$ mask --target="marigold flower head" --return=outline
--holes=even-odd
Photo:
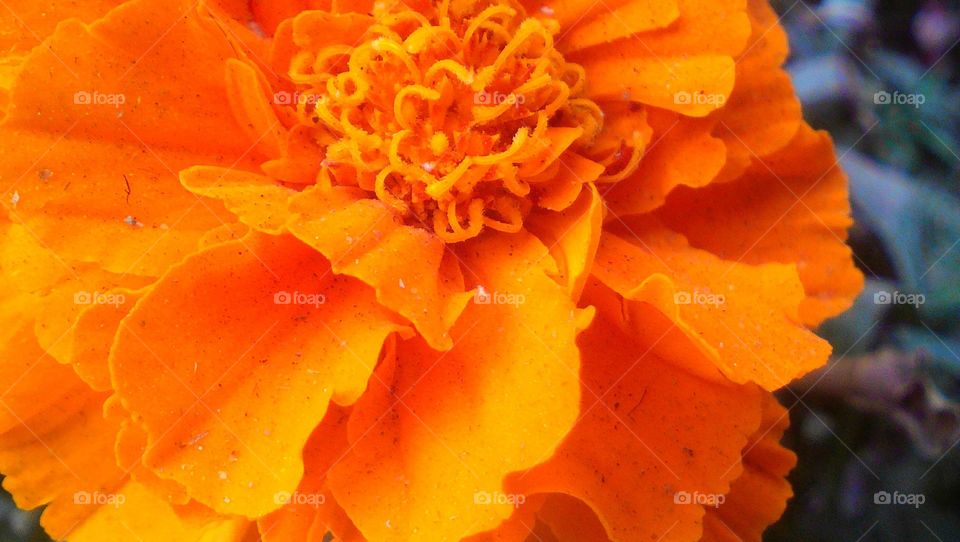
[[[0,38],[0,204],[0,320],[0,466],[5,485],[23,509],[46,505],[41,522],[54,537],[72,540],[321,540],[327,532],[346,540],[725,540],[755,540],[784,510],[793,455],[778,444],[788,420],[770,392],[826,362],[830,347],[809,330],[847,307],[863,282],[844,243],[850,222],[846,186],[828,137],[807,127],[785,71],[786,39],[770,7],[762,0],[379,1],[102,0],[71,4],[11,1]]]

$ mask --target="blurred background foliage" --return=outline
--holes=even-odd
[[[830,366],[780,392],[780,398],[791,410],[792,427],[785,442],[799,454],[799,465],[791,476],[796,494],[781,521],[769,529],[765,538],[771,542],[960,541],[960,274],[960,0],[827,0],[822,2],[775,0],[774,4],[790,34],[792,51],[789,67],[810,123],[832,133],[850,180],[856,224],[850,237],[859,265],[868,278],[866,289],[852,310],[821,329],[836,350]],[[0,542],[46,541],[36,524],[37,512],[19,512],[5,494],[0,497]],[[924,495],[924,504],[917,506],[876,504],[873,496],[879,491]],[[923,98],[923,103],[881,103],[878,92]],[[888,295],[923,296],[923,304],[888,304],[880,302]]]
[[[791,477],[796,494],[783,518],[766,533],[770,542],[960,541],[960,276],[960,22],[960,1],[828,0],[821,2],[774,1],[790,36],[792,52],[789,67],[809,122],[832,133],[849,179],[856,223],[850,238],[859,265],[868,278],[867,287],[851,311],[824,326],[820,332],[835,346],[831,365],[780,392],[780,400],[791,409],[792,427],[785,442],[799,454],[799,465]],[[916,506],[875,503],[876,492],[923,495],[923,504]],[[916,303],[885,303],[897,299]]]

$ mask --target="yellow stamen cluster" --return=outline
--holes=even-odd
[[[510,232],[519,230],[535,201],[536,185],[552,179],[560,168],[557,146],[588,147],[602,128],[602,113],[595,103],[580,97],[585,80],[581,66],[566,62],[554,46],[555,23],[528,17],[519,5],[492,3],[485,5],[444,2],[430,12],[378,8],[364,37],[354,46],[332,45],[311,53],[301,53],[292,73],[314,98],[297,107],[303,123],[316,128],[316,139],[326,152],[321,178],[332,184],[358,186],[369,191],[409,221],[431,228],[448,243],[465,240],[478,235],[484,227]],[[566,142],[556,135],[557,130],[565,130]]]

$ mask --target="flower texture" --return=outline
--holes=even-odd
[[[74,541],[265,540],[475,541],[514,540],[628,541],[755,540],[781,514],[791,490],[784,478],[795,458],[778,443],[788,420],[770,392],[826,362],[831,348],[810,329],[848,307],[862,284],[844,242],[850,222],[845,180],[828,137],[805,125],[783,64],[787,38],[764,0],[376,0],[88,0],[80,2],[6,0],[0,36],[0,162],[2,282],[0,464],[5,486],[23,509],[46,506],[41,522],[52,537]]]

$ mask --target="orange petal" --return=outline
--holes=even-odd
[[[264,233],[277,234],[283,231],[285,223],[289,218],[286,201],[296,192],[279,184],[271,178],[245,171],[208,166],[194,166],[180,172],[180,181],[185,188],[198,195],[221,200],[230,211],[235,214],[240,222]]]
[[[0,28],[5,29],[0,35],[0,51],[11,54],[22,54],[28,52],[53,33],[58,23],[68,19],[77,19],[88,23],[94,21],[122,2],[121,0],[94,0],[82,2],[62,2],[55,0],[5,0],[0,13]],[[72,60],[69,56],[63,58]]]
[[[604,166],[598,163],[572,152],[568,152],[559,158],[560,166],[556,175],[550,180],[543,183],[538,183],[533,187],[539,206],[554,211],[562,211],[574,203],[581,194],[584,184],[595,181],[605,170]]]
[[[789,424],[787,412],[772,395],[764,394],[762,403],[763,418],[761,424],[744,449],[743,454],[743,471],[733,484],[721,507],[708,509],[704,522],[704,542],[738,541],[743,542],[760,542],[765,528],[779,519],[786,507],[786,501],[793,495],[789,482],[784,478],[796,464],[796,455],[781,446],[779,442]]]
[[[730,379],[737,383],[752,381],[771,391],[777,389],[809,371],[824,364],[830,352],[830,345],[802,326],[798,309],[805,296],[795,266],[780,264],[755,265],[725,261],[705,251],[690,247],[683,237],[649,220],[630,222],[630,234],[636,236],[635,245],[611,233],[602,237],[594,272],[597,278],[628,300],[628,304],[649,304],[656,308],[686,334],[690,341]],[[641,328],[645,322],[638,320],[633,324]]]
[[[704,116],[714,111],[728,99],[734,83],[735,71],[734,57],[744,49],[750,36],[751,26],[746,10],[746,0],[681,0],[679,4],[680,17],[666,28],[626,36],[619,40],[570,55],[572,60],[582,63],[587,73],[587,94],[593,98],[635,101],[697,117]]]
[[[733,59],[728,56],[706,54],[666,58],[652,57],[640,51],[617,49],[595,56],[593,60],[582,60],[587,79],[586,93],[589,98],[596,100],[627,100],[672,110],[689,116],[698,117],[706,116],[717,109],[717,104],[726,101],[734,86],[735,65]],[[711,98],[686,100],[678,98],[679,93],[697,94]]]
[[[800,306],[800,317],[805,324],[814,326],[848,308],[862,287],[863,277],[853,264],[850,248],[844,244],[851,222],[846,177],[838,165],[830,138],[824,132],[815,132],[805,124],[787,147],[755,164],[737,181],[696,190],[678,190],[657,214],[665,224],[686,236],[694,247],[709,251],[724,259],[757,265],[769,262],[795,263],[806,294]]]
[[[735,88],[724,108],[714,116],[718,124],[715,132],[727,144],[730,155],[719,180],[723,181],[737,178],[754,158],[766,156],[785,146],[795,135],[802,121],[800,106],[788,74],[780,67],[786,57],[787,49],[786,33],[780,25],[778,16],[767,2],[760,0],[749,0],[748,12],[752,27],[752,35],[743,55],[738,60]]]
[[[125,289],[114,289],[101,293],[104,299],[116,301],[112,303],[99,303],[88,305],[78,316],[74,323],[72,356],[70,360],[76,373],[92,388],[99,391],[111,390],[109,367],[107,362],[111,346],[122,319],[126,317],[141,295],[142,291]]]
[[[503,493],[502,480],[507,473],[535,465],[551,454],[576,417],[579,396],[577,335],[593,314],[576,309],[564,289],[549,276],[557,272],[545,247],[529,234],[508,235],[496,233],[463,244],[460,256],[489,295],[468,307],[454,329],[455,346],[447,352],[432,351],[419,337],[399,344],[395,362],[384,362],[378,369],[370,389],[355,406],[348,428],[352,448],[330,472],[330,486],[340,503],[368,540],[456,539],[495,527],[514,510]]]
[[[325,258],[290,237],[271,237],[255,234],[243,240],[215,246],[176,266],[140,300],[122,324],[110,356],[111,375],[124,406],[149,434],[144,463],[162,477],[175,480],[186,487],[191,497],[220,512],[255,517],[277,508],[275,493],[295,490],[302,474],[301,451],[312,429],[321,421],[330,399],[349,405],[361,395],[387,335],[402,328],[377,304],[370,289],[354,279],[333,275]]]
[[[561,212],[541,212],[530,216],[525,223],[527,230],[536,235],[548,248],[559,268],[558,282],[567,286],[567,294],[574,300],[578,300],[589,275],[599,243],[604,208],[602,199],[593,185],[590,189],[582,193],[576,204]]]
[[[320,542],[328,532],[332,532],[337,540],[354,541],[362,540],[362,536],[336,501],[331,491],[327,488],[326,477],[329,470],[348,451],[347,428],[349,409],[331,405],[323,421],[314,431],[304,450],[305,469],[303,478],[295,493],[279,495],[279,500],[284,504],[282,508],[260,519],[258,524],[264,542],[284,542],[294,540]]]
[[[653,139],[636,172],[627,178],[613,185],[604,195],[612,212],[608,219],[615,220],[632,215],[646,213],[662,205],[669,193],[679,186],[699,187],[710,183],[720,172],[726,160],[727,149],[722,140],[711,135],[712,123],[706,120],[685,118],[675,114],[652,109],[647,115],[654,130]]]
[[[581,417],[552,458],[524,473],[513,474],[507,481],[508,491],[528,495],[536,493],[564,493],[587,503],[595,512],[612,540],[699,540],[704,510],[699,499],[683,505],[684,495],[703,495],[709,498],[726,493],[730,482],[739,474],[740,451],[760,422],[758,390],[754,387],[704,381],[646,352],[647,347],[633,342],[613,324],[598,318],[579,340],[583,355]]]
[[[393,211],[377,200],[362,199],[362,194],[348,188],[325,189],[317,187],[305,191],[291,201],[291,212],[297,214],[288,226],[291,233],[320,252],[330,260],[334,272],[356,277],[376,289],[378,301],[411,321],[432,347],[442,350],[450,349],[452,343],[449,330],[469,300],[470,294],[464,292],[463,279],[454,257],[437,237],[423,229],[398,223]]]
[[[280,156],[284,149],[284,130],[272,106],[273,95],[268,96],[268,86],[263,77],[256,68],[247,63],[230,58],[226,64],[226,85],[227,95],[238,124],[244,129],[250,141],[263,155],[274,157]]]
[[[68,132],[73,137],[115,142],[142,143],[152,149],[168,149],[183,152],[241,155],[250,147],[242,130],[234,121],[227,98],[224,72],[227,59],[234,56],[230,43],[210,18],[199,15],[196,2],[177,0],[166,2],[136,0],[124,4],[93,25],[87,26],[77,21],[65,21],[42,48],[35,49],[28,58],[14,86],[12,100],[16,105],[11,111],[8,123],[13,126],[45,132],[58,136]],[[62,58],[71,59],[65,67]]]
[[[562,33],[561,44],[566,50],[575,51],[627,37],[640,33],[663,28],[676,21],[681,14],[676,0],[655,0],[642,2],[628,2],[608,10],[603,10],[595,16],[581,18],[569,31]]]
[[[223,68],[233,49],[209,18],[198,15],[195,3],[136,1],[123,5],[89,28],[77,21],[65,21],[43,47],[35,49],[27,59],[12,90],[14,104],[0,132],[0,138],[7,143],[0,150],[0,191],[11,216],[27,225],[52,250],[66,260],[97,262],[108,272],[155,275],[193,251],[202,233],[232,219],[219,206],[202,202],[179,187],[175,172],[196,163],[231,165],[241,163],[250,146],[233,119],[226,98]],[[20,197],[15,206],[10,203],[14,193]],[[68,68],[61,61],[62,57],[71,59]]]
[[[608,542],[609,538],[603,525],[593,510],[587,505],[578,499],[562,493],[556,493],[547,495],[544,503],[537,515],[538,519],[548,526],[553,534],[561,541]]]

